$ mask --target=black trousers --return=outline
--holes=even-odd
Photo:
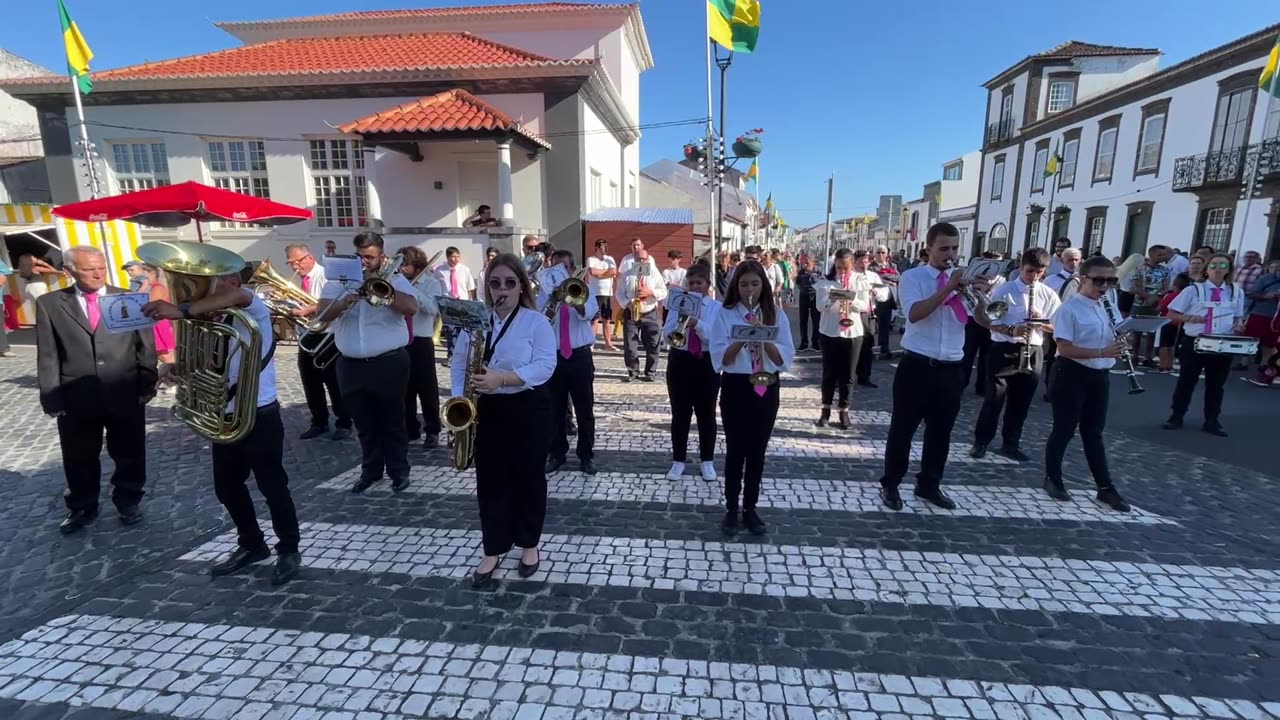
[[[1208,425],[1218,425],[1226,381],[1229,377],[1232,359],[1231,355],[1206,354],[1196,352],[1194,348],[1195,338],[1183,335],[1177,350],[1180,363],[1179,376],[1173,395],[1172,404],[1172,415],[1179,418],[1184,416],[1188,409],[1201,372],[1205,374],[1204,405],[1204,423]]]
[[[624,334],[624,361],[629,372],[635,374],[639,372],[639,356],[642,342],[645,353],[645,374],[652,374],[656,367],[658,359],[660,330],[659,311],[655,310],[642,314],[638,321],[632,315],[631,308],[627,307],[623,312]]]
[[[945,363],[905,351],[894,378],[892,416],[887,438],[884,475],[881,480],[882,487],[897,489],[909,468],[911,443],[922,421],[925,425],[921,469],[917,476],[917,489],[927,492],[936,491],[940,486],[949,454],[951,433],[959,410],[963,388],[964,367],[960,361]]]
[[[142,500],[146,476],[145,429],[145,406],[136,403],[128,407],[103,407],[100,413],[66,414],[57,418],[57,422],[63,466],[67,484],[64,499],[68,511],[98,512],[101,470],[100,455],[105,437],[107,451],[115,466],[111,479],[113,504],[122,510],[135,506]]]
[[[823,335],[821,339],[822,360],[821,403],[824,407],[830,407],[835,400],[839,408],[844,409],[849,407],[849,398],[854,368],[865,344],[865,335],[852,338],[831,337]]]
[[[720,375],[715,372],[709,354],[704,351],[700,359],[685,351],[672,349],[668,355],[666,380],[672,415],[670,428],[673,462],[688,463],[688,444],[691,421],[696,416],[699,441],[699,462],[709,462],[713,460],[716,440],[716,401],[720,386]]]
[[[236,526],[240,548],[253,549],[264,544],[265,540],[247,486],[248,476],[252,473],[258,488],[266,501],[273,529],[277,538],[277,553],[297,552],[299,546],[300,534],[296,510],[288,485],[289,479],[283,465],[283,426],[278,402],[258,408],[254,425],[249,435],[235,444],[212,444],[212,465],[215,493]]]
[[[1041,347],[1030,347],[1030,371],[1022,372],[1018,370],[1022,348],[1020,344],[1001,342],[992,342],[988,364],[989,371],[985,387],[985,394],[976,425],[974,439],[975,444],[987,445],[994,439],[1003,409],[1002,441],[1005,447],[1018,447],[1024,424],[1039,385],[1040,375]]]
[[[754,510],[759,498],[767,448],[774,426],[780,402],[780,389],[777,380],[767,387],[763,396],[757,395],[748,375],[724,373],[721,377],[720,407],[726,442],[725,474],[724,472],[726,510],[738,510],[740,497],[742,510]]]
[[[985,388],[987,373],[988,354],[991,343],[991,335],[989,329],[983,327],[971,318],[965,327],[965,341],[964,348],[962,389],[968,386],[976,363],[977,374],[974,378],[974,388],[978,395],[985,394]]]
[[[593,459],[595,428],[593,383],[595,371],[591,345],[574,349],[568,360],[557,352],[557,366],[548,384],[551,415],[551,439],[548,455],[559,458],[566,458],[569,448],[567,429],[569,408],[571,403],[577,420],[576,455],[581,460]]]
[[[871,329],[870,315],[864,314],[862,318],[864,333],[860,347],[855,349],[855,375],[858,382],[863,383],[870,382],[875,343],[876,339]]]
[[[1052,428],[1046,443],[1045,456],[1045,475],[1055,483],[1062,483],[1062,464],[1066,449],[1078,429],[1089,469],[1099,490],[1113,487],[1108,466],[1103,436],[1108,411],[1110,384],[1109,371],[1089,368],[1073,360],[1061,359],[1055,363],[1049,389],[1052,411]]]
[[[802,292],[799,299],[799,340],[800,346],[810,346],[810,337],[812,337],[812,346],[817,347],[820,342],[819,328],[820,324],[820,311],[816,304],[816,297]],[[810,326],[813,330],[810,335]]]
[[[339,381],[345,400],[354,420],[362,452],[362,478],[375,481],[383,477],[384,472],[392,478],[408,477],[410,468],[407,458],[407,432],[403,407],[409,380],[409,353],[404,347],[372,358],[359,359],[342,356],[337,360]]]
[[[327,428],[329,421],[329,410],[326,398],[326,389],[328,393],[328,401],[332,403],[337,427],[350,428],[353,422],[347,410],[339,387],[336,361],[323,370],[317,368],[313,361],[314,355],[299,350],[297,354],[299,374],[305,398],[311,417],[312,427]]]
[[[1043,359],[1043,369],[1042,373],[1044,381],[1045,389],[1047,395],[1052,375],[1052,368],[1056,360],[1056,342],[1051,334],[1044,332]]]
[[[407,391],[404,404],[406,435],[407,440],[415,440],[424,434],[429,437],[438,435],[441,430],[439,411],[440,403],[436,367],[434,359],[434,344],[431,337],[415,337],[407,347],[409,358],[409,374]],[[418,419],[419,407],[422,414],[421,425]]]
[[[877,303],[875,307],[875,315],[877,322],[877,329],[880,352],[886,355],[890,353],[890,339],[892,328],[892,322],[895,302],[891,299],[884,302]]]
[[[531,548],[538,546],[545,518],[547,501],[547,484],[545,468],[551,431],[551,413],[549,393],[545,386],[512,394],[479,394],[475,455],[476,488],[485,556],[498,556],[507,553],[512,547]]]

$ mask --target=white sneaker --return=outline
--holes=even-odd
[[[713,462],[701,462],[701,476],[704,481],[712,482],[717,480],[718,478]]]
[[[685,469],[685,464],[681,462],[674,462],[666,476],[667,479],[673,481],[678,481],[683,478]]]

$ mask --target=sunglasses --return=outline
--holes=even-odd
[[[1105,287],[1118,285],[1119,278],[1113,276],[1111,277],[1086,277],[1087,280],[1091,281],[1095,287]]]
[[[1222,262],[1217,262],[1215,263],[1210,263],[1206,266],[1210,269],[1214,269],[1225,270],[1230,268],[1230,263]]]
[[[491,290],[499,290],[503,289],[512,290],[520,286],[517,279],[513,278],[500,279],[496,278],[491,278],[487,280],[487,287]]]

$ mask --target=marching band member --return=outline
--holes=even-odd
[[[765,456],[780,403],[779,374],[788,368],[794,357],[794,348],[787,316],[775,304],[765,269],[756,261],[743,261],[737,267],[709,337],[713,366],[721,375],[720,407],[726,442],[725,479],[726,513],[721,526],[724,533],[733,534],[739,529],[739,500],[741,495],[741,523],[754,535],[762,535],[768,530],[756,510],[764,470]],[[732,328],[739,325],[777,326],[777,340],[757,344],[731,340]],[[753,376],[766,373],[771,381],[766,385],[753,385]]]
[[[561,299],[551,320],[557,346],[556,369],[549,383],[552,423],[550,448],[546,463],[546,473],[557,472],[565,463],[568,450],[568,408],[571,400],[577,420],[576,451],[582,473],[593,476],[597,471],[594,458],[595,421],[593,403],[594,364],[592,352],[595,338],[592,326],[599,306],[594,292],[588,283],[584,304],[574,307]],[[570,250],[556,250],[552,256],[553,265],[562,265],[571,278],[577,277],[573,254]],[[560,289],[539,283],[538,308],[544,311]]]
[[[926,425],[921,469],[917,476],[915,496],[944,509],[954,509],[956,504],[939,489],[950,449],[950,436],[960,404],[965,378],[963,363],[966,325],[969,319],[968,308],[957,293],[964,284],[963,269],[949,270],[957,255],[960,234],[953,224],[941,222],[930,227],[926,236],[928,262],[901,274],[899,301],[907,323],[902,341],[903,355],[894,378],[892,417],[887,439],[881,495],[885,507],[899,511],[904,506],[898,489],[909,468],[911,442],[922,420]],[[987,282],[974,281],[977,310],[985,314]]]
[[[834,265],[824,284],[817,287],[817,303],[821,312],[819,331],[822,337],[820,347],[822,354],[821,411],[816,424],[820,427],[826,426],[830,420],[832,400],[838,400],[838,419],[834,426],[844,430],[850,426],[848,403],[853,370],[860,356],[865,334],[862,322],[863,313],[869,312],[869,297],[860,294],[853,300],[832,298],[831,289],[847,292],[856,292],[864,288],[855,286],[853,267],[854,252],[846,248],[836,250]],[[861,282],[864,276],[858,276],[857,281]]]
[[[1058,256],[1061,266],[1060,270],[1045,277],[1044,283],[1057,294],[1059,301],[1063,302],[1078,291],[1080,279],[1076,274],[1083,255],[1079,249],[1068,247],[1060,252]],[[1045,389],[1043,400],[1049,402],[1048,389],[1052,375],[1051,371],[1056,354],[1056,343],[1051,331],[1045,336],[1043,373]]]
[[[350,416],[346,411],[338,385],[336,362],[323,369],[316,367],[313,354],[299,351],[297,357],[299,375],[311,419],[308,429],[301,434],[301,439],[311,439],[328,432],[329,411],[326,401],[326,390],[336,418],[333,440],[342,440],[350,436],[353,423]],[[316,261],[307,245],[298,243],[286,246],[286,262],[297,276],[302,290],[315,298],[319,297],[326,283],[324,266]],[[303,318],[314,317],[317,305],[296,309],[294,314]]]
[[[486,279],[486,301],[490,308],[492,326],[486,335],[481,374],[471,376],[478,395],[475,454],[476,489],[483,537],[483,557],[473,573],[473,585],[485,585],[491,578],[502,558],[514,545],[523,549],[518,574],[527,578],[537,571],[540,561],[538,548],[546,510],[547,484],[544,464],[550,440],[551,407],[547,385],[556,370],[556,338],[546,318],[536,310],[529,281],[520,261],[512,254],[501,254],[491,263]],[[461,333],[451,369],[452,388],[464,388],[472,350],[470,333]]]
[[[625,258],[619,269],[619,281],[616,285],[617,298],[623,310],[624,326],[624,360],[629,372],[623,382],[629,382],[639,378],[646,382],[653,382],[653,374],[657,364],[660,332],[659,308],[667,293],[666,282],[656,262],[645,249],[642,241],[637,238],[632,241],[632,255]],[[639,352],[642,341],[645,349],[645,366],[643,376],[639,370]],[[640,310],[638,316],[633,313],[637,304]]]
[[[211,448],[215,494],[236,526],[239,546],[209,569],[214,576],[229,575],[271,556],[246,483],[251,472],[267,505],[276,542],[277,560],[271,582],[275,585],[284,584],[296,576],[301,565],[299,525],[283,462],[284,434],[277,392],[276,367],[273,358],[275,347],[271,313],[255,292],[241,286],[242,278],[238,273],[220,277],[214,292],[207,297],[177,306],[167,301],[153,301],[143,307],[143,312],[151,317],[171,320],[210,319],[229,308],[239,308],[249,315],[262,334],[262,356],[251,361],[259,364],[256,418],[248,435],[235,443],[212,443]],[[228,378],[238,377],[240,363],[249,361],[234,351],[229,358]],[[249,330],[236,318],[230,324],[245,342],[249,340]]]
[[[1101,256],[1089,258],[1079,266],[1080,283],[1078,292],[1062,304],[1052,317],[1059,361],[1054,364],[1050,388],[1052,408],[1052,429],[1046,443],[1044,490],[1054,500],[1067,501],[1071,499],[1062,482],[1062,461],[1067,448],[1078,428],[1088,466],[1096,484],[1098,501],[1120,512],[1128,512],[1130,507],[1114,487],[1109,471],[1102,433],[1105,428],[1110,388],[1109,371],[1126,346],[1118,340],[1110,320],[1100,301],[1103,295],[1118,282],[1115,266],[1111,260]]]
[[[411,340],[407,347],[410,365],[408,387],[404,405],[407,441],[412,442],[422,438],[424,450],[438,447],[440,430],[438,382],[434,358],[434,328],[439,312],[435,297],[444,294],[444,289],[428,265],[429,261],[425,253],[415,246],[406,246],[399,251],[402,258],[401,272],[414,288],[419,310],[410,318]],[[422,424],[418,420],[419,406],[422,413]]]
[[[319,318],[330,322],[339,356],[336,363],[343,399],[355,422],[362,453],[361,474],[350,490],[355,493],[362,493],[386,474],[391,477],[393,490],[402,491],[410,482],[404,407],[409,381],[409,328],[406,321],[418,312],[418,302],[414,288],[404,276],[397,273],[387,279],[396,294],[389,305],[378,307],[366,301],[353,289],[345,288],[340,282],[327,282],[322,293],[318,311]],[[364,268],[366,280],[377,277],[387,261],[382,235],[367,230],[355,236],[353,243]]]
[[[716,399],[719,392],[720,378],[714,367],[710,353],[710,336],[721,305],[711,300],[711,274],[709,266],[697,262],[687,270],[684,281],[684,291],[702,295],[703,299],[698,316],[688,320],[683,347],[677,348],[670,344],[670,337],[681,321],[680,313],[669,312],[662,332],[668,339],[669,350],[666,377],[668,393],[671,406],[671,434],[673,463],[667,475],[668,480],[678,480],[684,477],[691,420],[696,414],[699,442],[700,471],[703,480],[710,482],[718,480],[713,461],[716,438]]]
[[[890,299],[890,292],[880,272],[871,270],[871,257],[869,251],[862,249],[853,252],[852,279],[853,287],[865,287],[868,294],[866,309],[858,313],[864,337],[854,361],[855,365],[854,375],[858,386],[874,389],[878,387],[871,379],[873,352],[876,339],[872,326],[876,303]]]
[[[1196,352],[1194,340],[1202,334],[1221,335],[1243,335],[1245,318],[1244,293],[1231,283],[1232,262],[1226,254],[1216,253],[1207,262],[1207,281],[1194,283],[1182,291],[1169,305],[1169,318],[1181,323],[1183,336],[1179,350],[1180,369],[1172,400],[1172,414],[1162,427],[1170,430],[1180,428],[1202,371],[1205,376],[1203,431],[1219,437],[1228,436],[1219,421],[1225,384],[1230,372],[1232,355]]]
[[[1041,280],[1049,263],[1048,252],[1042,248],[1030,248],[1022,253],[1020,273],[1015,279],[1003,283],[992,292],[991,301],[1007,302],[1008,311],[1000,321],[992,324],[980,319],[991,330],[992,342],[984,398],[975,428],[974,442],[970,455],[975,458],[984,457],[1000,423],[1000,412],[1004,410],[1001,454],[1020,462],[1031,460],[1020,448],[1022,429],[1039,384],[1045,333],[1053,331],[1051,324],[1026,324],[1029,319],[1049,320],[1060,305],[1057,293]]]

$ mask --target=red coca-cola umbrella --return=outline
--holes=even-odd
[[[312,211],[262,198],[213,187],[191,181],[59,206],[53,209],[53,214],[66,219],[88,222],[123,220],[153,227],[174,228],[196,220],[198,236],[202,239],[199,222],[220,221],[250,223],[272,226],[291,224],[312,218]]]

